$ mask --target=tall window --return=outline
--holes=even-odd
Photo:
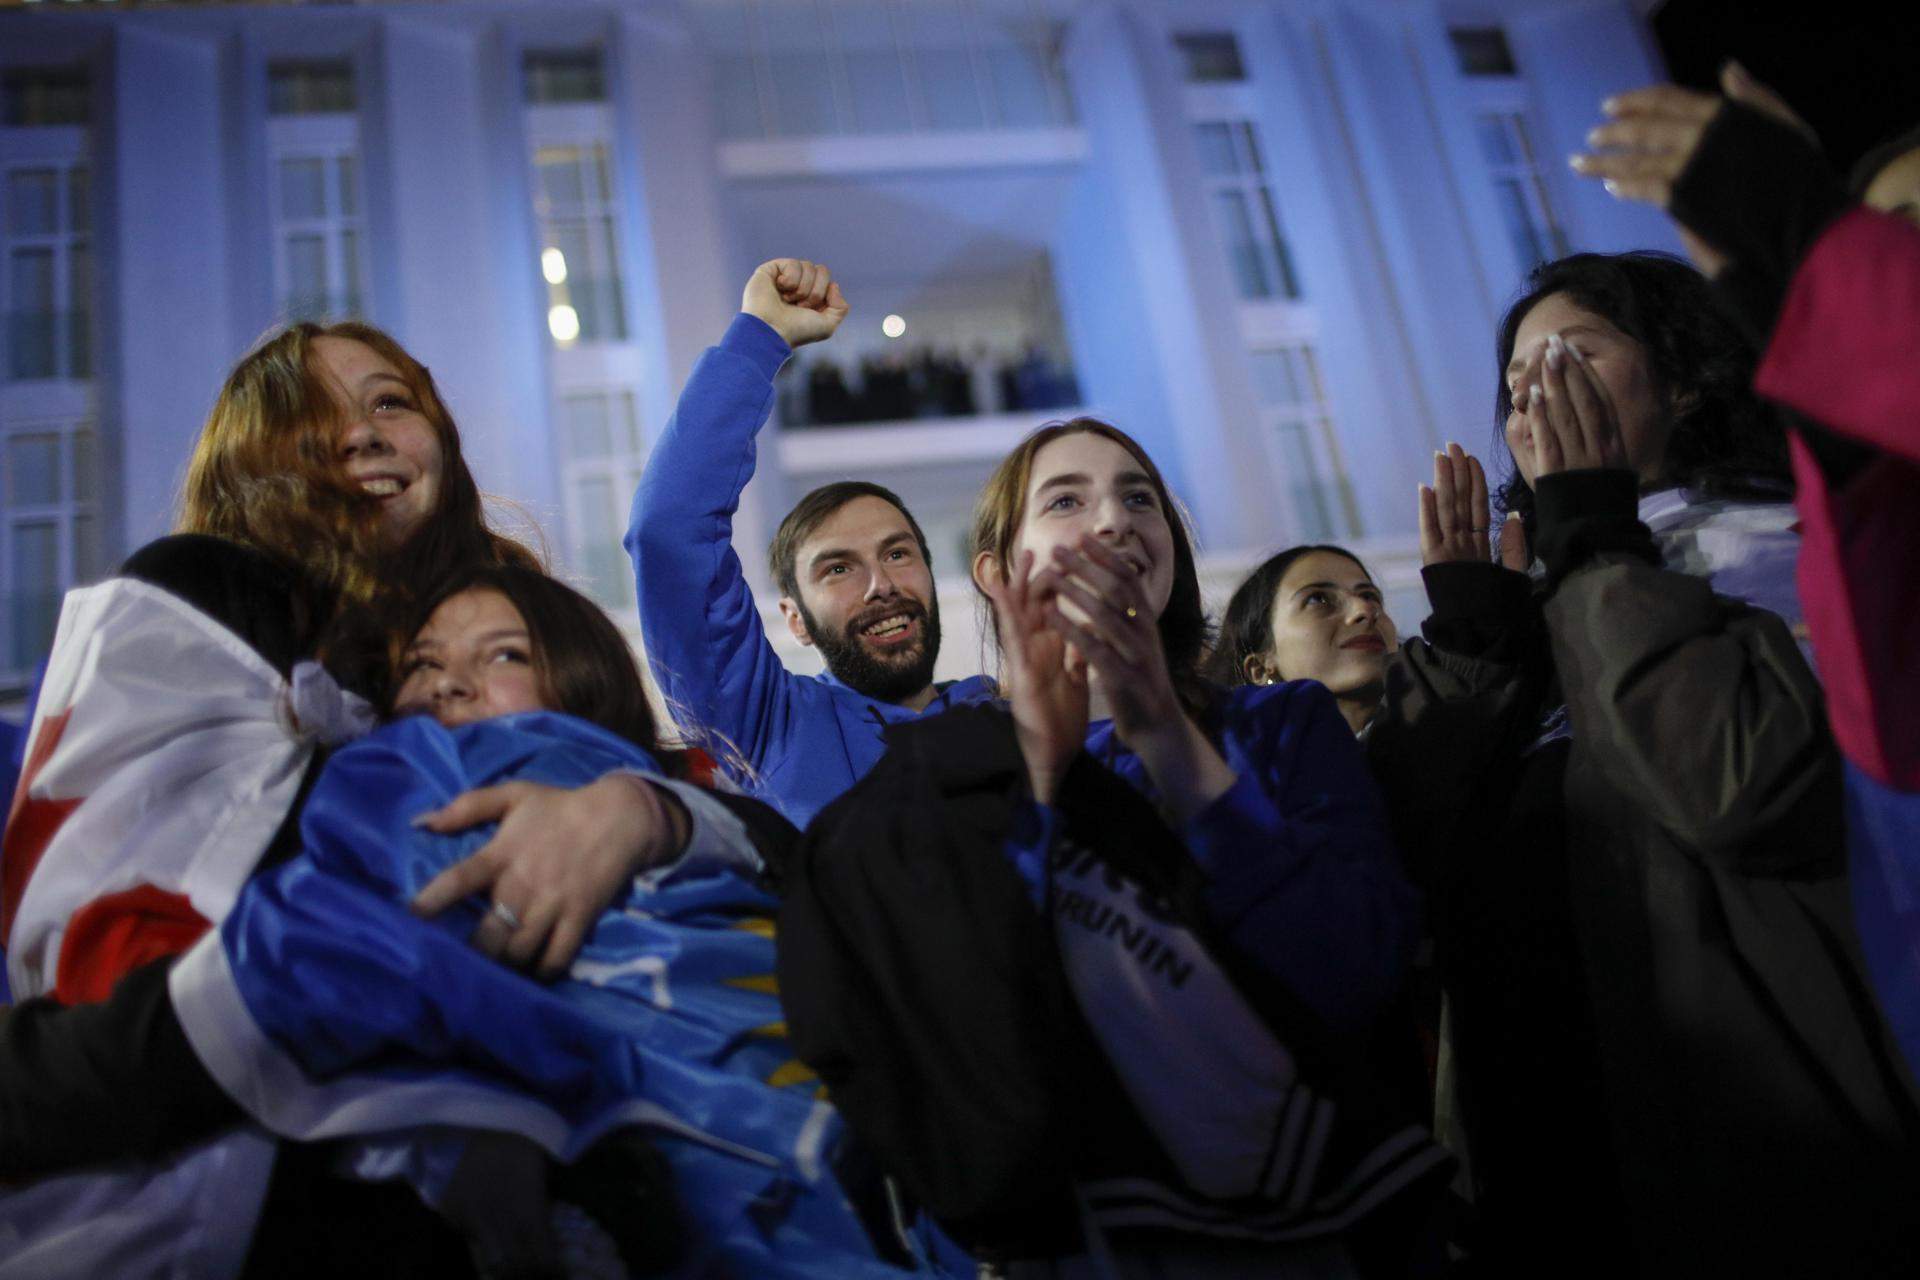
[[[1560,224],[1522,110],[1498,109],[1480,112],[1475,121],[1479,146],[1491,174],[1506,233],[1524,270],[1544,261],[1565,256],[1569,251],[1568,241]]]
[[[1344,539],[1362,535],[1363,529],[1322,383],[1317,354],[1312,343],[1301,341],[1248,351],[1276,470],[1289,489],[1294,511],[1303,524],[1297,535],[1306,540]]]
[[[357,316],[361,313],[364,276],[357,101],[351,66],[344,63],[289,63],[270,66],[268,139],[271,163],[276,291],[283,314],[290,319],[335,319]]]
[[[1260,148],[1256,127],[1249,119],[1200,121],[1193,126],[1215,227],[1226,249],[1238,293],[1244,299],[1299,299],[1301,292]]]
[[[83,159],[48,159],[6,164],[0,174],[4,186],[5,304],[7,319],[6,376],[11,381],[90,378],[91,374],[92,260],[90,242],[90,172]]]
[[[1492,180],[1503,228],[1523,271],[1570,251],[1528,123],[1529,113],[1527,88],[1504,32],[1498,27],[1449,29],[1458,69],[1475,106],[1474,130],[1481,155]]]
[[[564,482],[572,563],[586,579],[591,595],[611,610],[633,605],[633,581],[630,566],[621,546],[632,498],[646,456],[633,392],[624,388],[582,388],[566,391],[560,398],[565,445]]]
[[[4,565],[4,631],[0,633],[0,681],[17,682],[49,649],[64,592],[72,584],[88,581],[102,572],[97,523],[95,437],[90,425],[78,422],[25,422],[0,425],[0,491],[5,497],[5,519],[0,524],[0,565]]]
[[[548,330],[558,344],[625,340],[626,329],[619,257],[615,244],[614,201],[605,144],[599,140],[537,147],[534,154],[536,215],[541,246],[541,270],[548,287]]]

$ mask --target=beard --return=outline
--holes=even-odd
[[[900,703],[930,685],[941,641],[937,599],[928,607],[907,596],[897,601],[875,606],[851,617],[837,633],[821,626],[803,602],[795,601],[829,672],[844,685],[862,695],[881,702]],[[920,642],[893,653],[876,653],[866,645],[860,633],[863,628],[897,613],[922,622]]]

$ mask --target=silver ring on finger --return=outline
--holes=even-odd
[[[522,922],[516,911],[503,901],[494,900],[491,906],[491,914],[505,924],[512,931],[517,931],[521,926]]]

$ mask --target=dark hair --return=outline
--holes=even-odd
[[[1856,199],[1861,198],[1872,183],[1884,169],[1910,152],[1920,149],[1920,125],[1877,143],[1856,162],[1849,174],[1848,191]]]
[[[1320,552],[1335,554],[1352,561],[1371,583],[1373,576],[1362,560],[1346,548],[1328,544],[1301,544],[1277,553],[1258,566],[1235,590],[1227,606],[1221,626],[1219,639],[1208,661],[1207,672],[1214,682],[1228,688],[1250,682],[1245,670],[1246,659],[1266,653],[1272,644],[1271,618],[1274,599],[1284,577],[1293,564],[1304,555]]]
[[[977,498],[971,534],[971,557],[992,553],[1004,580],[1011,569],[1013,549],[1025,512],[1025,498],[1034,459],[1043,447],[1064,436],[1081,433],[1103,436],[1128,452],[1147,474],[1169,526],[1174,550],[1174,579],[1169,601],[1157,624],[1174,687],[1189,711],[1199,714],[1208,710],[1214,695],[1200,668],[1211,633],[1202,602],[1194,553],[1183,510],[1174,500],[1159,469],[1139,443],[1117,427],[1089,416],[1045,424],[1026,437],[995,469]],[[997,637],[991,602],[981,591],[986,635]]]
[[[806,494],[783,519],[768,548],[769,572],[782,595],[796,601],[800,599],[797,571],[797,558],[801,544],[823,523],[843,506],[859,497],[868,496],[879,498],[897,509],[908,524],[917,542],[923,559],[931,570],[932,559],[924,532],[897,494],[883,486],[869,481],[845,480],[821,486]]]
[[[1719,308],[1707,281],[1689,264],[1670,254],[1641,251],[1611,255],[1582,253],[1539,265],[1528,277],[1525,293],[1507,310],[1497,333],[1496,453],[1506,452],[1504,428],[1513,406],[1506,375],[1520,325],[1533,307],[1551,295],[1565,293],[1576,305],[1599,316],[1640,345],[1647,357],[1656,392],[1666,395],[1673,408],[1661,484],[1697,488],[1720,496],[1775,497],[1790,490],[1791,480],[1784,431],[1778,419],[1749,391],[1756,357],[1749,343]],[[1519,512],[1531,543],[1535,533],[1533,492],[1516,466],[1496,494],[1497,516]]]
[[[679,772],[678,753],[663,749],[653,711],[631,646],[599,606],[563,583],[539,571],[516,566],[474,566],[455,573],[422,599],[407,627],[395,631],[392,646],[396,661],[440,606],[456,595],[473,590],[494,590],[506,598],[520,614],[528,630],[538,690],[545,706],[603,727],[654,754],[670,772]],[[391,680],[386,700],[390,704],[400,682]]]

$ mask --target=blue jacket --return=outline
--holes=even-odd
[[[759,611],[732,543],[732,519],[755,464],[755,438],[775,403],[773,379],[791,350],[762,320],[742,314],[696,364],[667,428],[655,446],[637,489],[625,545],[634,563],[641,630],[652,671],[674,713],[692,733],[710,736],[715,756],[747,791],[773,804],[799,827],[865,773],[883,753],[883,726],[993,696],[992,682],[979,676],[946,685],[923,713],[865,697],[826,674],[805,678],[788,672],[764,633]]]
[[[1307,1005],[1340,1030],[1357,1034],[1370,1026],[1401,988],[1417,941],[1421,911],[1418,894],[1405,877],[1385,822],[1384,808],[1360,747],[1326,688],[1313,681],[1233,688],[1221,699],[1214,728],[1224,758],[1238,776],[1230,789],[1176,830],[1208,880],[1205,903],[1216,927],[1245,957],[1285,983]],[[1035,821],[1012,833],[1006,849],[1031,889],[1043,894],[1059,817],[1050,807],[1034,806]],[[1142,763],[1104,719],[1090,726],[1086,748],[1095,760],[1151,798],[1156,791]]]

